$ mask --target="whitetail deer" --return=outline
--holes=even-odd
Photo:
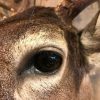
[[[72,24],[73,19],[85,8],[96,0],[66,0],[55,8],[47,7],[34,7],[16,15],[6,19],[0,22],[0,100],[93,100],[93,91],[91,83],[89,76],[89,72],[91,63],[88,62],[86,54],[89,53],[90,56],[93,52],[100,53],[100,37],[95,35],[92,39],[83,34],[83,30],[79,32]],[[91,41],[90,44],[86,44],[84,40],[84,36],[87,40]]]

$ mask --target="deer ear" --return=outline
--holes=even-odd
[[[92,31],[94,29],[91,29],[95,27],[93,25],[97,24],[96,23],[97,18],[98,16],[98,12],[99,10],[98,3],[96,2],[92,4],[86,8],[77,16],[73,19],[72,24],[76,29],[80,31],[83,30],[85,29],[85,30],[88,30],[86,29],[85,28],[87,27],[88,28]],[[93,20],[92,21],[92,19],[93,19]],[[92,25],[91,26],[91,24],[92,24]]]
[[[100,72],[100,11],[98,11],[96,15],[90,23],[89,25],[88,23],[88,25],[83,32],[81,36],[81,41],[84,46],[85,50],[87,55],[86,55],[91,66],[93,66],[93,68],[92,72],[96,72],[98,68]]]

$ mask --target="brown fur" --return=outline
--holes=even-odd
[[[92,100],[92,89],[91,84],[87,75],[89,71],[89,65],[87,60],[85,56],[84,46],[81,44],[80,35],[78,35],[78,31],[70,24],[64,23],[58,16],[55,12],[53,8],[49,8],[37,7],[35,8],[31,8],[24,12],[16,15],[16,16],[9,18],[1,22],[0,23],[0,100],[14,100],[12,99],[19,100]],[[57,73],[53,75],[48,76],[44,75],[38,76],[37,74],[34,78],[34,76],[30,75],[30,77],[26,75],[24,77],[18,74],[18,72],[21,66],[18,64],[22,61],[19,57],[21,54],[22,58],[26,56],[27,52],[22,49],[23,48],[28,49],[27,44],[24,48],[23,46],[25,42],[23,42],[20,45],[20,41],[24,41],[29,35],[29,37],[33,36],[33,39],[35,34],[38,34],[40,30],[42,30],[47,34],[46,38],[50,37],[51,42],[55,35],[55,39],[60,40],[62,40],[63,37],[66,42],[66,46],[65,47],[66,51],[68,48],[68,54],[66,58],[65,69],[64,71],[62,69]],[[44,83],[47,87],[40,86],[40,92],[38,89],[36,90],[31,87],[31,85],[28,86],[28,79],[30,83],[32,80],[34,84],[38,84],[38,79],[43,86]],[[60,79],[59,84],[57,83],[53,84],[46,81],[44,81],[49,79],[53,80],[52,77],[57,77],[57,75],[62,78]],[[61,75],[63,76],[59,76],[62,70],[64,72]],[[26,50],[30,53],[32,51],[30,50]],[[49,89],[49,84],[51,87],[51,89]],[[34,46],[32,50],[35,50]],[[17,98],[18,94],[20,96]],[[59,34],[59,37],[56,36]],[[29,31],[28,33],[26,32]],[[62,39],[61,37],[62,34]],[[30,40],[33,41],[35,40]],[[19,53],[17,52],[20,51]]]

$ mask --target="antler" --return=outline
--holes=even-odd
[[[67,22],[69,19],[70,17],[70,21],[71,20],[76,17],[79,13],[89,5],[92,3],[96,2],[98,0],[63,0],[60,5],[58,5],[56,9],[55,9],[58,15],[64,18],[64,19],[68,19]],[[65,18],[65,17],[66,17],[67,18]]]

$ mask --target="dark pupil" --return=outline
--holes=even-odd
[[[56,52],[52,51],[43,51],[36,53],[33,58],[33,64],[35,68],[42,72],[52,72],[56,70],[60,67],[62,62],[62,58],[60,54]]]

